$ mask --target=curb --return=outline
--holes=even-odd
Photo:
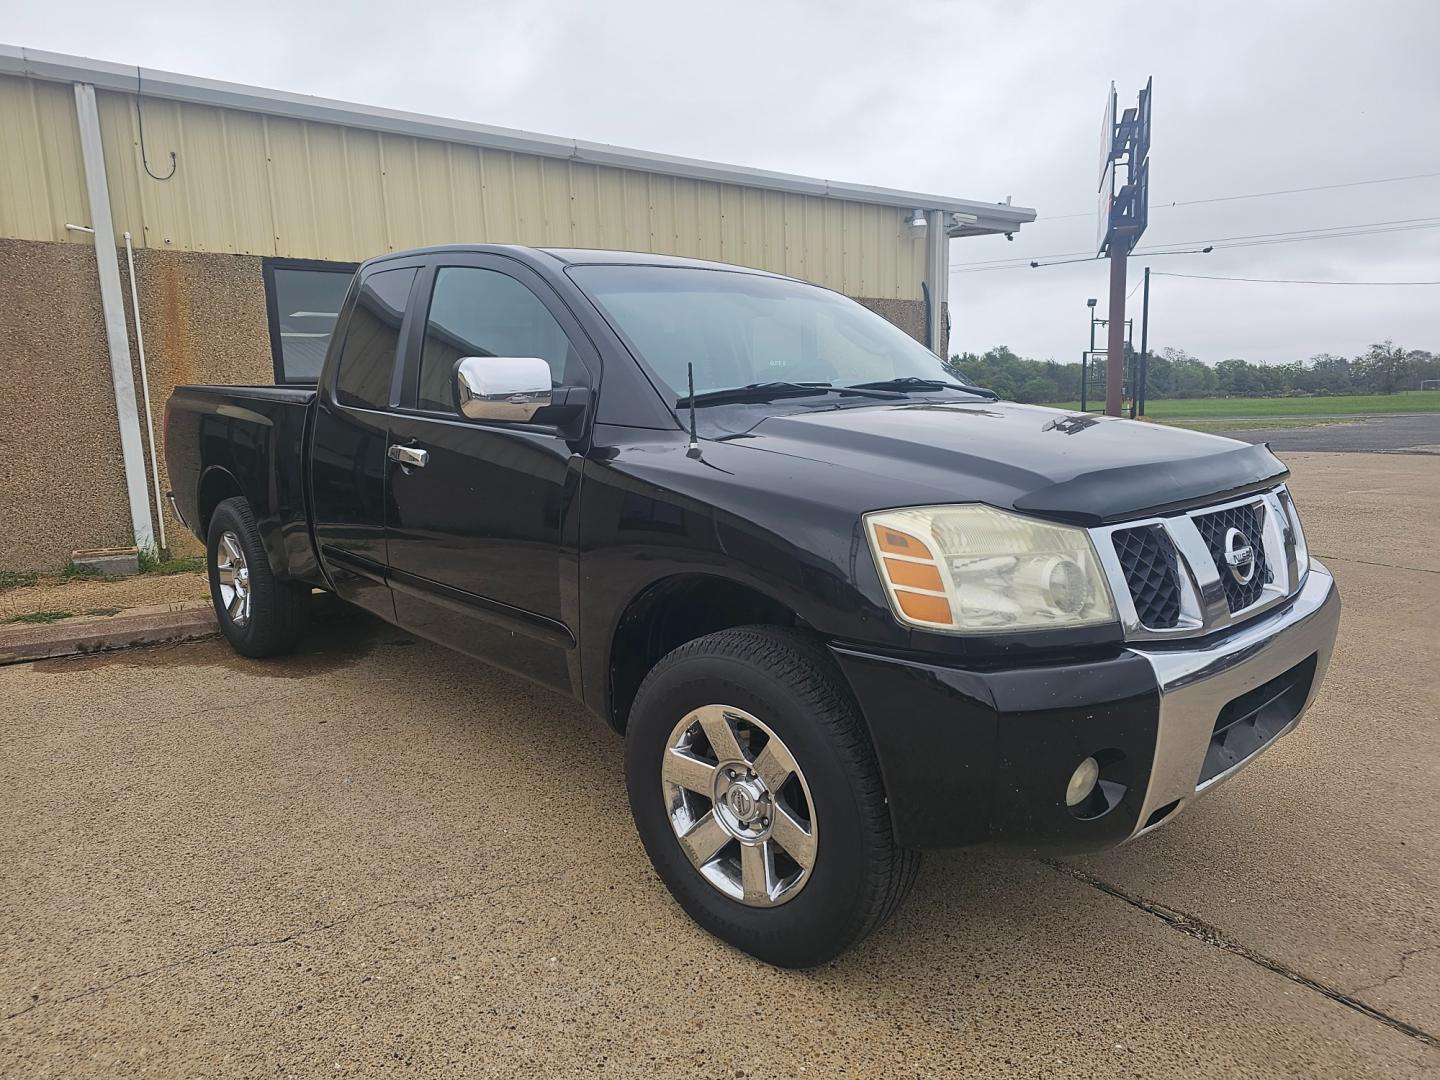
[[[207,604],[202,608],[196,607],[118,615],[90,621],[69,621],[46,625],[20,625],[0,628],[0,666],[37,660],[138,646],[195,640],[212,636],[220,632],[212,606]]]

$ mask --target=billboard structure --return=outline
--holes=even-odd
[[[1108,88],[1102,121],[1098,203],[1097,256],[1111,260],[1108,347],[1106,351],[1106,414],[1118,416],[1121,410],[1124,348],[1126,259],[1148,226],[1149,166],[1153,77],[1139,93],[1135,107],[1125,109],[1117,118],[1117,97],[1113,81]],[[1124,180],[1117,189],[1117,180],[1123,171]]]
[[[1135,246],[1148,224],[1148,156],[1151,138],[1151,113],[1152,77],[1138,95],[1137,105],[1116,117],[1116,94],[1113,82],[1109,87],[1102,125],[1099,188],[1097,256],[1106,257],[1115,245],[1123,245],[1126,255]],[[1117,190],[1116,178],[1123,171],[1124,183]]]

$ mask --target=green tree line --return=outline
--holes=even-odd
[[[1152,351],[1148,361],[1147,398],[1312,396],[1316,395],[1387,394],[1420,387],[1425,380],[1440,380],[1440,354],[1403,348],[1388,340],[1351,359],[1326,353],[1284,364],[1258,364],[1240,359],[1227,359],[1211,365],[1179,348],[1167,347]],[[957,375],[974,384],[997,391],[1002,398],[1029,403],[1073,401],[1079,398],[1081,364],[1022,358],[1003,345],[981,353],[952,354],[947,366]],[[1092,373],[1090,394],[1104,396],[1103,357],[1098,370]]]

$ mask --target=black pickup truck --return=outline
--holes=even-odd
[[[626,783],[639,834],[660,876],[691,917],[718,936],[776,965],[814,966],[879,926],[909,889],[921,849],[979,844],[1062,853],[1111,847],[1168,821],[1294,727],[1321,683],[1336,633],[1340,601],[1329,572],[1310,557],[1282,464],[1266,449],[1198,433],[1014,404],[957,379],[932,353],[857,303],[804,282],[737,267],[632,253],[465,245],[385,255],[357,270],[316,388],[182,386],[167,404],[166,443],[174,512],[207,544],[214,605],[228,641],[249,657],[280,653],[297,643],[312,590],[324,589],[410,631],[574,696],[626,739]]]

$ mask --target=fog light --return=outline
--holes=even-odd
[[[1095,757],[1086,757],[1075,770],[1068,783],[1066,791],[1066,804],[1070,807],[1077,806],[1087,799],[1094,790],[1099,778],[1100,766]]]

